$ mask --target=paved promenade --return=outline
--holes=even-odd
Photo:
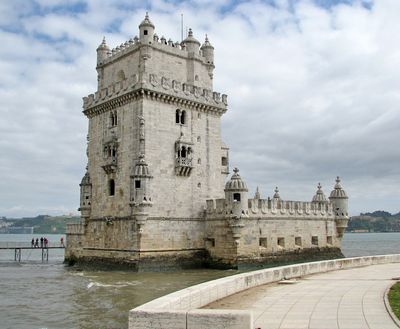
[[[268,329],[393,329],[399,328],[387,312],[384,301],[384,292],[394,283],[393,278],[400,278],[400,264],[383,264],[345,270],[336,271],[308,276],[283,284],[270,284],[253,288],[215,302],[205,308],[252,310],[254,315],[255,328]]]

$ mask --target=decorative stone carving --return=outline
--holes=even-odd
[[[149,78],[150,82],[154,87],[158,85],[159,84],[157,76],[154,74],[150,74],[150,77]]]
[[[162,87],[167,90],[171,88],[171,86],[170,79],[165,77],[162,77],[161,82]]]

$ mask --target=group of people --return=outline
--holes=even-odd
[[[41,237],[40,239],[38,238],[32,238],[31,243],[31,247],[34,248],[47,248],[49,245],[49,240],[45,237]],[[61,247],[65,247],[64,242],[64,237],[61,237],[60,240],[60,245]]]
[[[32,238],[31,243],[31,247],[34,248],[47,248],[49,242],[47,238],[43,237],[39,238],[41,239],[37,238],[36,239]],[[40,241],[40,246],[39,244]]]

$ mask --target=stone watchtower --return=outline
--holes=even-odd
[[[203,45],[194,37],[191,28],[183,42],[174,42],[156,34],[154,25],[147,14],[139,26],[139,36],[131,39],[110,51],[104,38],[97,50],[98,91],[84,98],[83,112],[89,120],[88,147],[88,168],[81,185],[81,213],[85,224],[79,244],[91,250],[91,255],[82,249],[74,257],[126,258],[126,254],[120,254],[115,250],[136,250],[129,256],[133,261],[140,252],[142,258],[146,250],[157,251],[174,250],[187,256],[190,250],[203,249],[204,239],[200,233],[204,224],[204,210],[206,199],[223,197],[224,178],[228,173],[228,149],[221,140],[220,119],[227,109],[227,96],[213,91],[214,49],[207,37]]]

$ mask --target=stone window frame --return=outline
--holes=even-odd
[[[328,235],[330,236],[327,236],[327,244],[329,245],[333,245],[333,239],[332,235]]]
[[[108,196],[115,196],[116,187],[115,180],[114,178],[110,178],[108,181]]]
[[[175,123],[181,125],[186,125],[187,121],[187,112],[186,110],[182,110],[178,108],[175,112]]]
[[[313,246],[317,246],[319,245],[319,241],[318,236],[312,236],[311,239],[311,243]]]
[[[268,246],[268,238],[266,237],[259,237],[259,247],[263,248],[267,248]]]
[[[285,238],[283,237],[277,237],[277,246],[281,248],[285,248]]]
[[[109,127],[112,128],[117,126],[118,124],[118,115],[116,110],[110,112],[109,121]]]

